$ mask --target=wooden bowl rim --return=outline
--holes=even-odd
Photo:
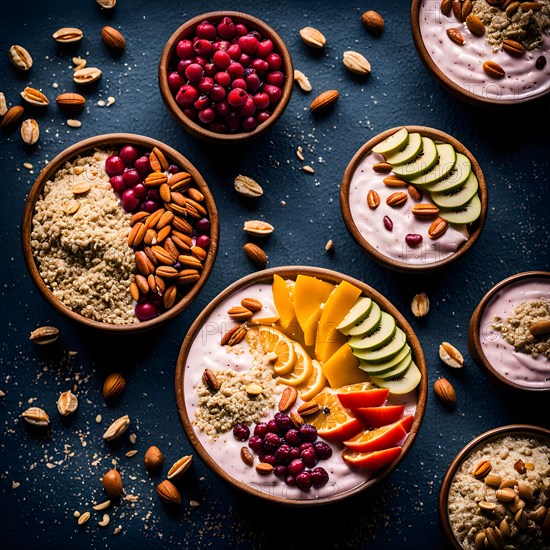
[[[210,302],[196,319],[188,331],[181,346],[176,365],[175,386],[176,401],[179,417],[188,438],[204,462],[222,479],[244,492],[275,503],[298,507],[323,505],[342,500],[366,489],[381,481],[394,470],[411,448],[422,423],[427,403],[428,377],[425,357],[419,340],[409,323],[394,305],[383,295],[362,281],[330,269],[308,266],[282,266],[268,269],[250,274],[232,283]],[[360,288],[364,295],[371,297],[386,311],[394,316],[399,327],[405,332],[415,358],[416,363],[422,374],[422,378],[417,391],[417,402],[414,421],[408,436],[397,459],[362,485],[338,496],[307,500],[289,500],[262,492],[235,479],[219,466],[203,447],[187,414],[184,393],[184,379],[187,357],[191,346],[208,316],[218,305],[236,291],[256,283],[271,283],[275,274],[285,278],[294,278],[301,273],[337,283],[344,280]]]
[[[445,267],[459,259],[473,246],[480,236],[486,219],[488,204],[487,188],[484,175],[479,164],[473,154],[458,140],[445,132],[427,126],[405,125],[389,129],[373,137],[360,147],[346,167],[341,183],[340,194],[340,203],[342,216],[345,224],[354,239],[369,256],[383,266],[395,271],[408,273],[412,272],[423,273],[437,270]],[[457,251],[442,260],[425,264],[411,264],[391,258],[383,254],[368,242],[358,229],[352,217],[349,199],[349,195],[352,178],[359,164],[375,145],[402,128],[407,128],[409,133],[416,132],[424,136],[453,145],[456,151],[462,153],[470,159],[473,170],[478,180],[481,205],[481,212],[479,218],[473,222],[469,238]]]
[[[539,438],[546,438],[550,440],[550,430],[543,427],[530,424],[510,424],[491,429],[477,436],[461,449],[453,459],[449,465],[443,478],[439,495],[439,504],[438,508],[440,525],[448,540],[456,550],[462,550],[462,547],[456,539],[452,530],[448,514],[448,499],[450,487],[456,473],[463,462],[474,449],[495,439],[511,435],[529,436],[531,434]]]
[[[168,39],[163,49],[158,68],[158,80],[161,96],[166,106],[174,118],[192,135],[209,142],[224,144],[241,143],[250,141],[261,135],[274,125],[281,116],[289,103],[292,94],[294,82],[294,73],[291,55],[285,43],[280,36],[272,27],[262,20],[252,15],[241,12],[226,10],[218,10],[197,15],[183,23]],[[271,39],[275,45],[275,50],[281,57],[283,61],[285,80],[282,90],[282,95],[280,99],[268,120],[249,132],[244,132],[223,134],[211,131],[198,124],[185,115],[177,103],[168,85],[168,72],[178,41],[190,34],[199,23],[206,19],[215,21],[227,16],[248,23],[254,29],[260,30],[263,36]]]
[[[550,272],[546,271],[528,271],[515,274],[504,279],[490,288],[481,300],[471,316],[468,332],[468,342],[469,350],[476,363],[480,366],[502,386],[529,393],[539,393],[550,392],[550,388],[532,388],[520,385],[500,374],[492,365],[484,354],[479,335],[481,320],[485,308],[495,295],[504,288],[519,281],[534,278],[543,278],[550,279]]]
[[[24,260],[34,283],[47,301],[55,310],[78,324],[107,333],[126,334],[142,332],[152,329],[174,318],[187,308],[197,296],[209,277],[216,259],[219,240],[219,221],[217,209],[211,191],[197,168],[183,155],[163,142],[143,135],[128,133],[112,133],[89,137],[66,148],[55,156],[44,168],[37,177],[29,193],[24,207],[21,231]],[[79,155],[95,148],[104,148],[121,144],[128,144],[150,149],[156,146],[164,152],[167,158],[190,173],[195,183],[203,194],[211,225],[211,243],[201,277],[178,303],[166,312],[151,320],[134,323],[130,325],[115,325],[90,319],[72,310],[55,297],[41,277],[34,259],[31,244],[32,221],[36,202],[40,196],[46,183],[66,162],[74,159]]]
[[[493,108],[497,107],[518,105],[539,99],[547,95],[550,90],[545,91],[535,95],[519,99],[498,100],[484,97],[469,91],[453,81],[442,72],[432,58],[424,44],[420,28],[419,13],[422,0],[412,0],[410,13],[413,41],[416,49],[422,62],[435,79],[449,92],[456,97],[470,104],[480,107],[486,107]]]

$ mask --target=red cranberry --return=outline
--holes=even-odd
[[[290,460],[290,450],[291,450],[290,446],[286,444],[283,444],[279,446],[279,447],[275,452],[275,457],[278,463],[285,464],[286,464],[291,461]]]
[[[147,199],[153,201],[157,201],[157,203],[160,199],[160,193],[158,188],[148,188],[147,193]]]
[[[199,235],[196,241],[196,245],[205,250],[209,248],[211,241],[210,237],[206,235]]]
[[[235,30],[235,26],[233,22],[230,17],[224,17],[221,22],[217,26],[217,32],[221,39],[229,40],[234,37]]]
[[[168,84],[170,89],[174,94],[185,82],[181,75],[176,71],[172,71],[168,76]]]
[[[220,71],[214,76],[214,80],[221,86],[225,88],[229,86],[231,82],[231,77],[228,72],[224,71]]]
[[[135,313],[137,318],[141,321],[146,321],[154,318],[158,316],[159,312],[156,306],[152,302],[148,301],[143,302],[139,303],[135,306]]]
[[[317,455],[321,460],[325,460],[331,457],[332,455],[332,449],[326,442],[322,441],[317,441],[314,443],[314,447]]]
[[[384,215],[383,222],[384,226],[388,231],[392,231],[393,229],[393,223],[390,217],[386,215],[385,217]]]
[[[198,39],[193,45],[194,50],[198,56],[207,57],[211,54],[211,44],[209,40],[205,39]]]
[[[270,464],[274,466],[276,465],[276,459],[274,455],[272,454],[264,454],[260,456],[260,461],[266,463]]]
[[[275,71],[280,69],[282,65],[282,59],[280,55],[276,53],[272,53],[267,56],[266,60],[270,71]]]
[[[293,459],[288,465],[288,470],[290,474],[296,475],[303,471],[305,468],[303,461],[300,459]]]
[[[113,176],[119,175],[123,173],[126,167],[126,165],[122,159],[116,155],[112,155],[106,159],[105,165],[105,169],[108,175],[112,177]]]
[[[196,35],[200,38],[210,40],[210,41],[215,39],[217,35],[216,27],[208,21],[205,20],[199,24],[196,28]]]
[[[218,51],[222,51],[226,52],[227,50],[231,45],[231,43],[225,40],[218,40],[212,44],[213,48],[213,50]]]
[[[230,105],[234,107],[238,107],[242,105],[247,101],[248,95],[245,90],[239,88],[235,88],[230,91],[227,97],[227,100]]]
[[[301,437],[298,430],[294,428],[291,428],[286,432],[285,437],[286,440],[290,445],[295,446],[299,445],[301,442]]]
[[[190,85],[186,84],[180,88],[176,95],[175,99],[178,104],[183,107],[190,105],[198,98],[198,93],[197,89]]]
[[[231,62],[231,56],[225,51],[219,50],[214,53],[212,60],[217,69],[223,70],[227,69]]]
[[[275,476],[281,479],[283,479],[287,476],[288,472],[288,471],[286,466],[282,464],[278,464],[274,466],[273,472]]]
[[[237,113],[233,111],[228,114],[224,119],[225,122],[229,131],[233,131],[233,132],[239,129],[241,124],[240,118],[238,114]]]
[[[244,68],[248,67],[251,63],[252,59],[250,55],[243,53],[238,60],[238,61]]]
[[[138,184],[134,185],[132,189],[134,193],[139,200],[142,200],[146,198],[148,194],[148,188],[142,183],[136,183]]]
[[[216,116],[215,112],[212,108],[208,107],[199,111],[198,115],[198,119],[199,119],[201,123],[207,125],[213,122]]]
[[[214,85],[214,81],[212,77],[205,76],[199,82],[197,87],[200,92],[204,94],[208,94],[211,90]]]
[[[318,459],[316,454],[314,448],[309,448],[302,451],[300,456],[303,461],[305,466],[309,468],[316,466]]]
[[[261,58],[265,58],[266,57],[273,52],[274,47],[273,43],[270,39],[266,39],[259,42],[258,47],[256,51],[256,55]]]
[[[258,126],[258,121],[253,116],[249,116],[249,117],[243,119],[241,122],[242,129],[247,132],[252,131]]]
[[[245,79],[246,83],[246,89],[251,92],[253,93],[260,89],[262,83],[259,77],[256,73],[252,73],[248,75],[247,75]]]
[[[252,97],[248,94],[246,94],[246,98],[244,103],[239,107],[238,107],[237,111],[240,117],[244,119],[249,117],[253,115],[256,109],[254,101]]]
[[[233,430],[233,434],[235,438],[239,441],[244,441],[248,440],[250,434],[250,430],[248,426],[246,424],[242,423],[238,423],[234,426]]]
[[[256,118],[258,123],[260,124],[266,121],[270,118],[271,114],[269,111],[265,111],[265,110],[257,114]]]
[[[275,103],[278,102],[282,95],[282,90],[278,87],[271,84],[265,84],[262,88],[263,92],[267,94],[269,98],[271,103]]]
[[[293,474],[288,474],[285,478],[285,484],[289,486],[295,486],[296,484],[295,476],[291,475]]]
[[[178,63],[177,70],[178,74],[184,79],[185,77],[185,73],[186,69],[193,61],[190,59],[184,59],[186,60],[182,60]],[[185,83],[185,82],[186,81],[182,82]]]
[[[315,487],[321,487],[325,485],[329,480],[329,475],[327,471],[322,467],[316,467],[310,472],[312,485]]]
[[[204,57],[197,55],[193,60],[193,62],[199,65],[204,69],[208,63],[208,60]]]
[[[178,166],[173,164],[169,166],[167,170],[170,174],[174,174],[179,172],[180,170]]]
[[[262,92],[258,93],[253,96],[254,103],[257,109],[264,109],[268,107],[270,103],[269,97],[266,93]]]
[[[193,106],[188,106],[183,109],[183,114],[192,120],[195,121],[197,120],[198,116],[196,108]]]
[[[193,47],[193,43],[189,40],[185,39],[178,42],[176,49],[177,56],[181,59],[188,59],[192,58],[195,54]]]
[[[239,23],[235,25],[235,34],[237,38],[238,38],[247,34],[248,34],[248,30],[247,26],[243,23]]]
[[[203,67],[197,63],[192,63],[187,67],[185,71],[185,75],[189,82],[193,83],[197,83],[203,78],[204,72]]]
[[[151,200],[145,200],[141,205],[141,209],[147,212],[152,213],[159,209],[161,206],[158,202]]]
[[[303,441],[310,442],[314,442],[317,437],[317,429],[313,425],[309,424],[304,424],[300,426],[299,431],[301,437]]]
[[[227,115],[230,111],[230,107],[228,102],[225,99],[221,101],[214,103],[212,106],[215,111],[219,116],[223,117]]]
[[[258,436],[263,437],[267,434],[269,430],[267,424],[264,422],[258,422],[254,428],[254,435]]]
[[[258,435],[252,435],[248,441],[248,445],[253,451],[257,453],[261,451],[263,448],[263,438]]]
[[[281,412],[277,412],[274,416],[274,420],[276,421],[278,426],[281,431],[282,432],[286,432],[290,429],[292,428],[293,424],[290,418],[287,414]]]
[[[123,172],[122,177],[127,188],[132,187],[138,183],[142,182],[142,177],[138,170],[134,168],[128,168]]]
[[[203,68],[204,70],[204,76],[213,78],[215,75],[217,71],[216,66],[212,63],[206,63]]]
[[[290,457],[289,455],[290,460],[300,459],[300,451],[298,447],[292,447],[290,450]]]
[[[311,475],[308,471],[304,471],[302,472],[301,472],[295,476],[296,484],[299,488],[303,490],[307,490],[311,488],[312,484]]]
[[[261,74],[265,74],[269,69],[269,64],[264,59],[256,58],[251,63],[251,67],[255,69],[257,73]]]
[[[210,227],[210,222],[208,218],[200,218],[196,223],[195,228],[199,231],[203,233],[205,233],[209,231]]]
[[[194,108],[200,111],[210,106],[212,102],[210,97],[208,95],[204,94],[199,97],[193,104]]]
[[[242,53],[242,52],[237,43],[233,44],[227,49],[227,53],[230,55],[231,59],[235,60],[235,61],[239,59]]]
[[[122,194],[126,188],[122,175],[118,175],[110,178],[110,183],[114,191],[119,194]]]
[[[277,434],[280,432],[279,427],[275,419],[270,419],[267,423],[268,428],[269,432]]]
[[[147,156],[143,155],[134,162],[134,168],[135,168],[139,171],[142,176],[143,177],[147,175],[152,171],[151,168],[149,160]]]
[[[266,80],[267,83],[280,87],[282,87],[282,86],[284,82],[284,74],[280,71],[272,71],[267,75]]]
[[[131,188],[125,190],[121,196],[121,200],[123,208],[128,212],[133,212],[138,206],[140,202],[139,199]]]
[[[219,84],[215,84],[212,88],[210,92],[210,96],[212,100],[217,102],[222,100],[226,97],[226,92],[223,86]]]
[[[242,78],[235,78],[231,84],[231,88],[239,88],[246,91],[247,89],[247,85],[246,81]]]
[[[259,43],[257,38],[250,34],[244,35],[246,36],[241,36],[238,40],[238,44],[241,49],[245,54],[252,55],[255,53],[258,48]]]
[[[232,79],[236,79],[242,77],[244,74],[245,70],[243,66],[239,63],[235,61],[232,61],[227,68],[227,71]]]

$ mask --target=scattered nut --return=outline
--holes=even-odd
[[[385,23],[383,17],[377,12],[373,10],[368,10],[361,15],[361,20],[365,28],[370,32],[375,35],[381,34],[384,28]]]
[[[117,438],[127,431],[130,423],[130,419],[128,415],[124,415],[113,422],[107,429],[103,435],[103,439],[106,441],[111,441]]]
[[[265,252],[257,245],[253,243],[246,243],[243,248],[246,254],[251,261],[257,265],[261,267],[265,267],[267,263],[267,256]]]
[[[163,480],[157,487],[157,493],[161,499],[167,504],[172,505],[180,505],[182,501],[180,492],[177,488],[171,481],[167,480]]]
[[[174,480],[180,478],[189,468],[192,462],[192,455],[186,455],[175,462],[169,470],[167,476],[168,480]]]
[[[447,342],[442,342],[439,348],[439,356],[442,361],[449,366],[453,368],[462,368],[464,361],[462,354],[453,346]]]
[[[411,307],[412,313],[417,317],[424,317],[429,312],[429,308],[430,304],[428,296],[424,291],[420,293],[415,295],[412,300]]]
[[[157,446],[150,446],[146,452],[144,456],[144,462],[146,469],[150,472],[156,471],[161,468],[164,459],[164,455]]]
[[[27,50],[23,47],[19,45],[12,45],[8,51],[10,60],[15,67],[20,70],[24,71],[28,71],[32,67],[33,61],[32,57]]]
[[[30,336],[30,340],[34,343],[40,345],[45,345],[50,344],[54,342],[58,339],[60,331],[56,327],[50,326],[44,326],[36,329],[31,332]]]
[[[281,412],[285,412],[291,408],[294,404],[298,396],[298,393],[295,387],[287,386],[283,392],[280,399],[278,406],[278,410]]]
[[[101,37],[106,46],[112,51],[116,53],[121,53],[125,50],[126,46],[126,41],[124,37],[120,31],[110,26],[104,26],[101,31]]]
[[[38,407],[30,407],[21,414],[25,421],[29,424],[36,427],[45,427],[49,425],[49,417],[47,413],[42,409]]]
[[[339,97],[339,94],[337,90],[333,89],[334,90],[328,90],[322,93],[314,99],[311,103],[309,107],[310,111],[313,112],[323,111],[336,103]]]
[[[234,179],[234,187],[237,192],[243,196],[255,198],[259,197],[263,195],[263,190],[259,183],[253,179],[247,176],[239,175]]]
[[[300,36],[305,44],[313,48],[319,49],[324,47],[326,43],[326,39],[324,35],[318,30],[312,27],[303,27],[299,32]]]
[[[126,384],[125,378],[119,373],[111,373],[106,379],[103,385],[103,391],[102,389],[103,396],[106,401],[113,401],[117,399],[121,396],[124,391]]]
[[[102,481],[103,486],[110,500],[117,500],[121,497],[123,488],[122,479],[119,472],[115,469],[111,469],[103,476]]]
[[[295,69],[294,72],[294,79],[302,91],[309,92],[313,89],[308,78],[301,70]]]
[[[57,401],[57,408],[60,414],[64,416],[67,416],[74,413],[78,407],[78,397],[69,390],[61,393]]]
[[[434,384],[434,391],[437,397],[446,405],[451,406],[456,403],[456,393],[453,387],[449,381],[445,378],[439,378]]]
[[[248,234],[261,237],[270,235],[274,230],[274,226],[266,222],[259,220],[250,220],[244,222],[243,229]]]
[[[23,141],[26,145],[34,145],[38,141],[40,133],[39,129],[39,125],[35,119],[27,119],[22,122],[20,133]]]

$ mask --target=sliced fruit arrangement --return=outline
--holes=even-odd
[[[471,224],[481,215],[481,203],[478,192],[479,185],[470,161],[467,156],[456,151],[452,145],[447,143],[437,143],[433,140],[416,132],[409,133],[406,128],[401,128],[375,146],[373,152],[381,154],[392,167],[393,173],[409,183],[427,192],[439,209],[439,216],[451,224]]]

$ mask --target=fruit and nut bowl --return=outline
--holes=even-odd
[[[216,256],[219,231],[216,206],[208,187],[197,169],[177,151],[156,140],[132,134],[108,134],[87,139],[68,148],[52,160],[37,178],[26,202],[22,227],[23,246],[26,263],[33,280],[50,304],[63,314],[86,326],[117,333],[142,331],[156,326],[180,314],[194,299],[208,278]]]
[[[349,232],[371,258],[388,268],[405,272],[430,271],[446,266],[466,253],[480,236],[487,212],[487,191],[483,173],[473,154],[453,137],[439,130],[421,126],[406,126],[388,130],[374,137],[359,149],[346,168],[342,182],[340,196],[342,214]]]
[[[372,486],[394,469],[411,446],[422,421],[426,402],[427,381],[424,355],[415,334],[400,313],[380,294],[362,282],[333,271],[309,267],[283,267],[252,274],[234,283],[214,299],[192,325],[182,344],[176,368],[176,397],[181,421],[188,436],[200,455],[215,472],[239,489],[256,496],[285,504],[302,505],[323,504],[344,498]]]
[[[290,55],[284,43],[277,33],[264,22],[252,16],[237,12],[211,12],[197,16],[183,24],[166,43],[159,65],[158,75],[161,94],[167,107],[179,122],[192,134],[210,141],[229,142],[248,140],[263,133],[281,116],[291,96],[293,81],[293,70]]]

